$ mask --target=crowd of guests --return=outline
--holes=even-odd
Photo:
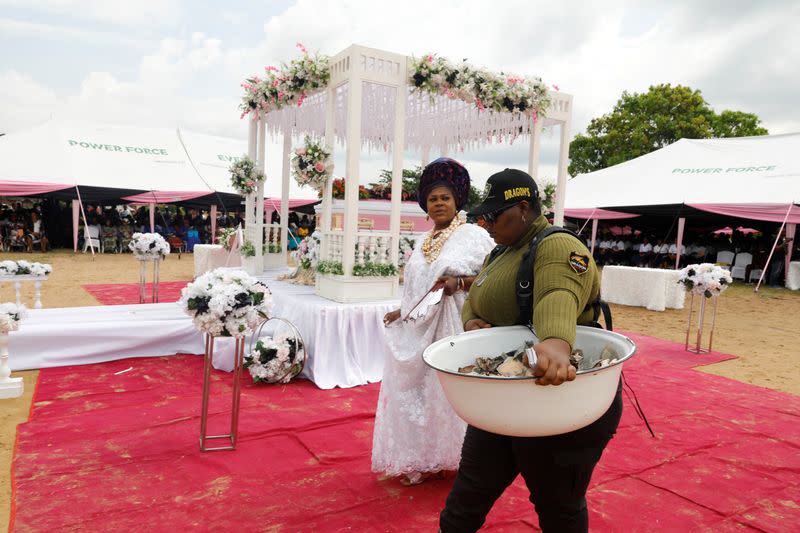
[[[678,251],[677,244],[655,236],[639,232],[617,235],[608,230],[601,230],[596,240],[593,253],[594,259],[599,266],[614,265],[671,269],[675,268]],[[776,238],[776,234],[766,235],[759,232],[747,235],[734,231],[729,235],[725,234],[715,235],[711,233],[687,234],[680,249],[679,267],[697,263],[716,263],[719,252],[730,252],[735,261],[736,254],[752,254],[752,260],[746,267],[745,281],[750,283],[751,272],[763,270]],[[769,284],[775,286],[783,286],[784,262],[785,254],[795,243],[784,238],[780,240],[775,250],[766,279]],[[590,237],[586,242],[588,249],[593,248]],[[800,253],[800,248],[796,248],[795,257]]]
[[[3,251],[21,251],[32,252],[35,248],[45,252],[49,247],[49,242],[44,230],[41,211],[35,207],[23,207],[22,203],[18,202],[13,205],[3,204],[0,208],[0,246]]]
[[[295,250],[300,241],[314,232],[316,225],[316,218],[305,214],[300,214],[294,211],[290,211],[288,216],[289,244],[289,250]],[[277,210],[273,210],[270,216],[270,223],[275,224],[280,224],[280,215]]]

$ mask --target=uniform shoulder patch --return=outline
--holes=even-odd
[[[574,251],[570,255],[569,260],[569,264],[572,269],[578,274],[583,274],[587,272],[589,264],[589,256],[580,254]]]

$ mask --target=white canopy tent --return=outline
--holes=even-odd
[[[566,209],[598,210],[605,209],[642,214],[657,212],[680,214],[682,207],[741,218],[781,223],[781,230],[786,226],[787,236],[793,237],[800,218],[800,133],[780,135],[718,139],[682,139],[669,146],[624,163],[573,178],[567,183]],[[682,239],[685,217],[679,217],[677,242],[679,251]]]
[[[0,137],[0,195],[17,196],[51,194],[73,200],[73,213],[82,208],[82,201],[115,201],[126,200],[151,204],[151,228],[153,224],[154,204],[184,201],[198,202],[211,207],[213,227],[215,223],[217,204],[238,209],[242,199],[231,186],[228,170],[231,162],[245,154],[247,147],[241,140],[207,135],[168,128],[152,128],[101,124],[73,121],[51,120],[37,127]],[[315,199],[316,191],[294,185],[289,192],[292,199]],[[275,180],[267,180],[265,186],[268,196],[280,195],[281,184]],[[74,219],[74,246],[77,247],[77,215]]]

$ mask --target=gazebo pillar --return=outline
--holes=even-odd
[[[405,141],[405,122],[407,98],[407,85],[402,83],[396,90],[394,116],[394,126],[392,152],[393,160],[391,195],[390,233],[389,244],[390,248],[389,259],[392,264],[399,265],[399,240],[401,216],[403,172]],[[402,60],[400,68],[402,72],[406,70],[406,62]]]
[[[555,196],[554,217],[553,224],[557,226],[563,226],[567,176],[567,170],[569,153],[569,137],[570,131],[571,113],[568,113],[566,118],[561,123],[561,128],[558,169],[556,192]],[[570,102],[571,107],[571,97]]]
[[[245,221],[244,236],[245,240],[253,243],[257,248],[259,245],[255,237],[256,223],[254,206],[257,196],[257,192],[245,195]],[[248,147],[248,157],[257,164],[258,122],[259,124],[260,113],[249,116]],[[260,274],[255,263],[254,258],[247,258],[243,257],[242,262],[244,269],[250,274]]]

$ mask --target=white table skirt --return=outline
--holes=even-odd
[[[241,266],[241,256],[237,251],[227,252],[222,245],[210,244],[198,244],[193,247],[194,267],[194,274],[195,278],[208,271],[213,270],[219,267],[236,267]]]
[[[135,357],[151,357],[182,353],[203,354],[203,338],[177,303],[163,303],[31,310],[28,318],[23,321],[19,330],[10,334],[9,363],[13,371],[71,365],[89,364]],[[296,325],[305,341],[308,357],[303,375],[321,388],[351,387],[381,380],[387,347],[382,319],[385,314],[399,306],[399,299],[353,304],[341,304],[316,296],[313,288],[268,280],[274,299],[273,316],[284,318]],[[225,370],[232,369],[233,339],[218,338],[215,342],[214,367]],[[249,338],[245,349],[251,347]]]
[[[381,381],[387,347],[384,334],[383,317],[386,313],[399,307],[400,300],[386,300],[362,303],[344,304],[325,299],[316,295],[313,287],[292,284],[272,280],[267,282],[273,296],[272,316],[288,320],[297,327],[305,343],[308,356],[302,376],[312,380],[319,388],[350,387]],[[226,339],[217,339],[215,348],[214,367],[229,371],[233,368],[233,341]],[[247,339],[246,350],[250,348],[250,339]],[[273,333],[265,328],[264,335]]]
[[[800,290],[800,261],[792,261],[789,265],[789,269],[787,275],[786,283],[786,287],[792,290]]]
[[[602,271],[601,288],[601,296],[604,301],[611,303],[633,306],[645,307],[650,310],[663,311],[667,308],[682,309],[684,305],[685,291],[683,285],[678,284],[679,271],[673,270],[655,269],[621,266],[605,266]]]

